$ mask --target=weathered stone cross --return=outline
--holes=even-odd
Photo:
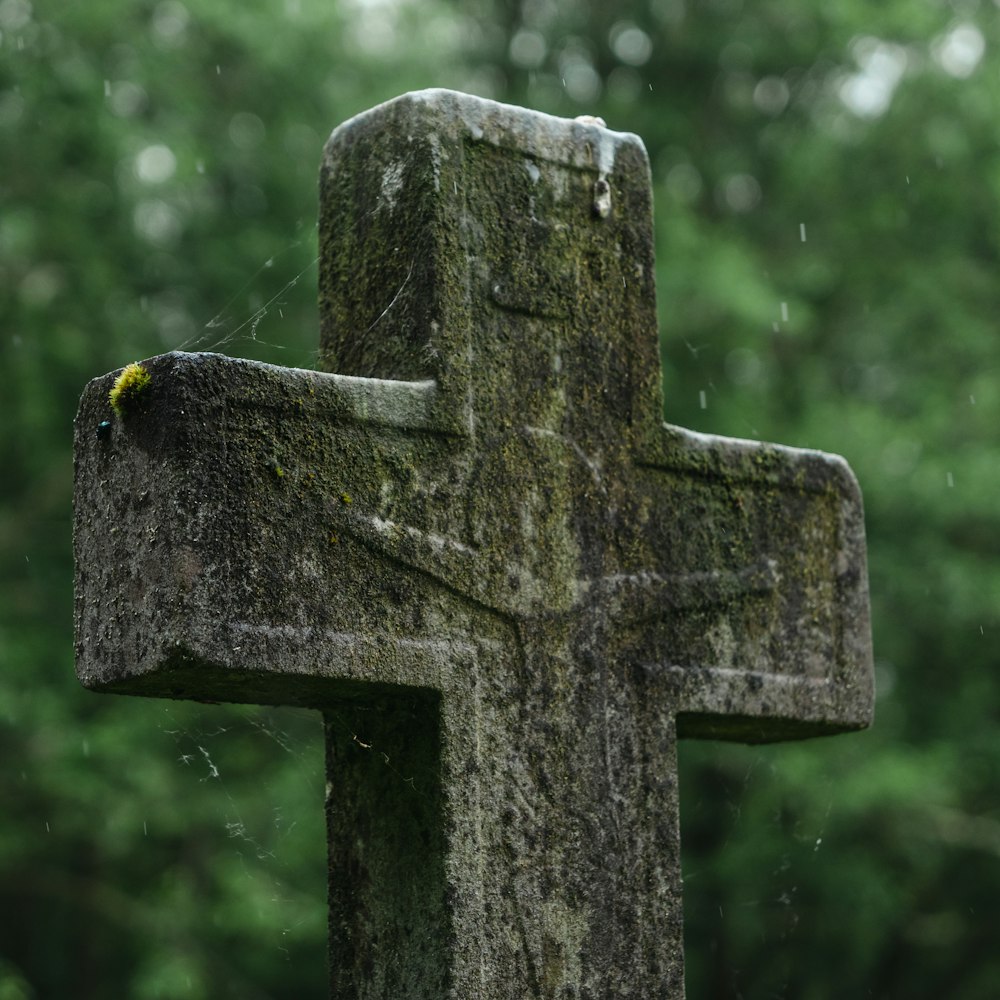
[[[321,240],[322,366],[333,375],[201,354],[170,353],[142,363],[149,376],[108,406],[115,373],[91,382],[81,399],[76,438],[77,668],[88,688],[145,695],[311,706],[324,712],[328,734],[331,995],[340,998],[589,998],[683,997],[676,738],[681,735],[763,742],[865,727],[873,706],[862,502],[846,463],[829,455],[696,434],[661,423],[648,163],[640,140],[588,120],[566,121],[446,91],[404,95],[336,129],[323,158]]]

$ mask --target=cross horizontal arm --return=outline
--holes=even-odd
[[[688,519],[678,528],[671,516],[655,525],[658,547],[669,547],[675,569],[697,571],[714,562],[727,583],[694,595],[688,608],[678,611],[653,598],[638,604],[646,609],[630,653],[661,681],[678,704],[678,735],[763,742],[863,728],[872,722],[873,686],[863,507],[856,480],[843,458],[827,453],[702,434],[664,424],[638,448],[645,488],[670,499],[661,509],[688,511]]]
[[[428,633],[373,610],[381,603],[373,575],[354,570],[356,543],[338,528],[354,503],[366,504],[363,470],[353,475],[351,455],[360,471],[381,451],[404,463],[406,447],[431,450],[445,438],[433,431],[434,384],[383,381],[282,368],[215,355],[172,353],[144,362],[150,385],[121,418],[113,417],[107,398],[115,373],[92,381],[82,396],[76,427],[77,668],[84,685],[98,689],[175,697],[317,705],[330,697],[330,683],[432,684],[449,652],[463,643],[461,637]],[[95,433],[111,417],[111,433]]]

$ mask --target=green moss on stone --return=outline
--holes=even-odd
[[[151,377],[146,368],[137,363],[131,363],[124,368],[115,381],[108,396],[111,407],[119,417],[123,417],[127,411],[147,388],[151,381]]]

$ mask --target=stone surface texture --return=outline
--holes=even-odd
[[[639,138],[440,90],[403,96],[340,125],[326,145],[321,172],[321,362],[326,372],[286,369],[209,354],[170,353],[144,362],[150,383],[120,417],[107,402],[116,372],[92,381],[82,396],[76,431],[76,636],[79,679],[95,690],[184,698],[304,705],[323,710],[328,733],[331,995],[340,998],[600,999],[683,996],[676,737],[770,741],[857,729],[870,723],[873,696],[862,505],[847,464],[832,455],[694,434],[661,422],[648,158]]]

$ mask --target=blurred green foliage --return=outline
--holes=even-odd
[[[994,928],[1000,891],[1000,675],[996,670],[1000,616],[1000,260],[1000,26],[993,5],[966,0],[804,5],[785,0],[654,0],[608,4],[546,0],[278,0],[250,6],[227,0],[52,3],[0,0],[0,582],[0,756],[0,998],[324,997],[325,877],[319,720],[308,713],[93,697],[72,678],[71,425],[79,390],[90,377],[171,348],[207,349],[309,367],[315,350],[315,175],[325,133],[348,116],[411,88],[444,85],[564,115],[593,114],[645,138],[653,168],[667,419],[698,429],[838,451],[856,469],[866,497],[879,695],[876,729],[860,736],[764,748],[687,744],[681,757],[689,997],[992,997],[1000,975]]]

